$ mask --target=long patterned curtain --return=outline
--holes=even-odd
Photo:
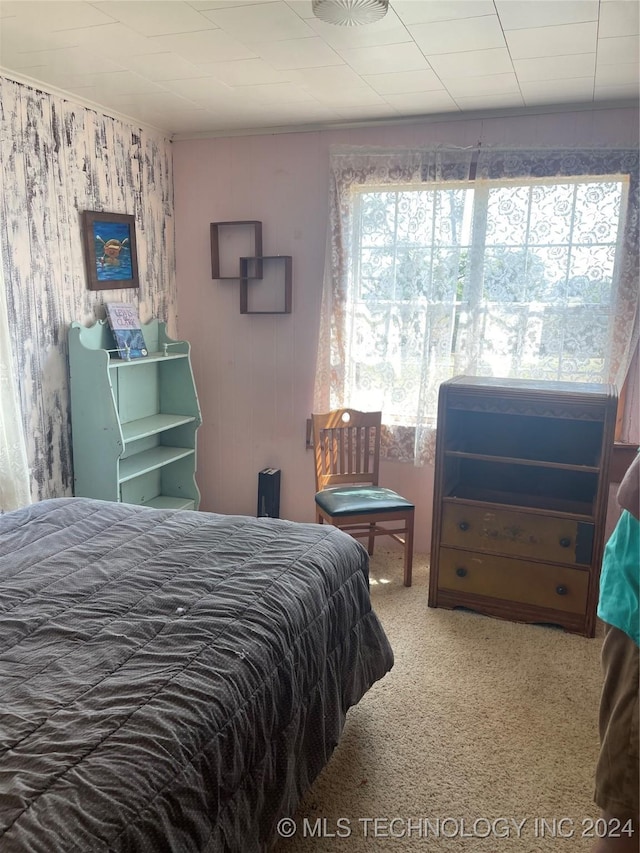
[[[457,374],[613,383],[621,387],[637,342],[639,209],[638,152],[622,150],[541,150],[467,149],[391,150],[338,147],[331,152],[330,218],[314,403],[316,412],[345,405],[384,411],[383,455],[421,465],[433,461],[438,390],[442,381]]]
[[[29,471],[15,380],[9,333],[5,285],[2,267],[0,262],[0,512],[8,511],[31,503]]]

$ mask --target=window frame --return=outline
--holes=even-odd
[[[394,291],[397,285],[395,278],[399,242],[397,213],[400,194],[425,193],[433,194],[432,211],[435,206],[437,192],[461,189],[471,194],[469,232],[469,240],[458,244],[459,251],[469,250],[469,272],[464,293],[449,304],[454,305],[454,323],[457,328],[464,312],[474,325],[481,319],[483,302],[489,209],[491,190],[496,188],[523,187],[528,189],[526,239],[512,246],[528,253],[532,245],[537,248],[544,245],[530,242],[531,196],[537,186],[573,185],[571,221],[569,237],[565,243],[548,243],[546,247],[560,246],[567,251],[565,283],[569,276],[571,259],[576,246],[615,246],[615,257],[610,277],[614,280],[619,259],[625,224],[625,214],[628,204],[630,178],[628,174],[617,173],[612,174],[499,178],[467,180],[435,181],[424,184],[380,183],[353,186],[351,190],[352,256],[348,272],[347,305],[348,319],[346,341],[348,357],[345,367],[345,387],[348,392],[357,387],[358,362],[351,356],[355,338],[356,306],[361,305],[382,307],[409,304],[410,300],[401,297],[370,299],[363,297],[361,268],[363,249],[363,234],[364,196],[382,193],[396,196],[393,241],[390,245],[393,253]],[[615,241],[578,242],[574,239],[576,218],[577,187],[593,184],[617,184],[619,188],[618,205],[618,221]],[[608,327],[611,327],[614,305],[610,303],[608,309],[603,304],[602,313],[609,316]],[[425,306],[446,303],[426,298],[420,302]],[[399,426],[412,426],[413,417],[401,424],[395,416],[392,422]],[[601,373],[605,375],[610,354],[607,350]],[[450,354],[452,363],[456,350],[456,343],[453,339]],[[425,244],[423,248],[432,250],[436,244],[433,240],[430,244]],[[579,302],[577,306],[587,307],[597,303]],[[522,300],[522,306],[531,305],[532,301]]]

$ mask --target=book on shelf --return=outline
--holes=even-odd
[[[107,319],[112,332],[119,357],[126,360],[144,357],[148,355],[136,307],[132,303],[105,303]]]

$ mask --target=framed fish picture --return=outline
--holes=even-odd
[[[132,288],[139,288],[135,223],[135,219],[132,215],[91,211],[83,211],[82,216],[82,229],[88,289],[93,290]]]

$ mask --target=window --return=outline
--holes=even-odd
[[[343,406],[383,411],[383,456],[421,464],[433,458],[439,387],[443,380],[459,374],[622,384],[637,341],[639,211],[638,152],[626,150],[372,149],[338,147],[332,151],[328,258],[325,273],[314,404],[316,412]]]
[[[612,286],[622,203],[628,180],[620,178],[563,181],[499,182],[405,190],[401,188],[368,189],[354,192],[354,252],[349,291],[349,349],[346,397],[354,407],[364,409],[383,408],[387,424],[416,425],[425,384],[422,372],[426,366],[441,379],[463,372],[486,375],[597,382],[607,382],[607,347],[612,316]],[[436,400],[432,399],[426,420],[435,426]]]

